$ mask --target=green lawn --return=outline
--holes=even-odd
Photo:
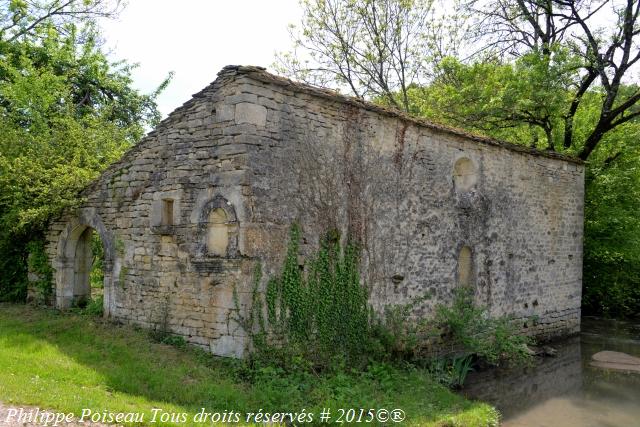
[[[240,424],[246,425],[245,412],[298,412],[303,409],[315,414],[315,426],[322,408],[331,408],[333,415],[340,408],[401,408],[408,416],[402,425],[467,426],[486,426],[497,425],[498,414],[490,405],[468,401],[432,381],[423,370],[410,371],[387,368],[365,373],[339,374],[316,377],[309,374],[285,374],[274,368],[264,368],[251,381],[243,380],[241,364],[235,361],[216,358],[196,349],[180,349],[153,342],[146,333],[127,326],[120,326],[92,317],[18,305],[0,304],[0,402],[17,405],[31,405],[80,415],[85,408],[98,412],[144,412],[148,424],[153,407],[168,412],[187,413],[189,421],[203,406],[209,412],[237,411],[242,414]],[[181,425],[212,425],[187,423]]]

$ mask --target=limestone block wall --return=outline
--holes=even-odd
[[[76,259],[80,257],[79,235],[89,226],[97,231],[105,247],[105,315],[116,320],[181,335],[188,341],[209,349],[216,354],[241,356],[244,349],[244,332],[235,321],[234,310],[247,299],[246,289],[250,289],[255,261],[244,255],[245,234],[242,229],[247,214],[244,199],[248,186],[246,175],[251,138],[245,138],[260,121],[261,109],[247,102],[247,96],[235,92],[232,76],[222,76],[175,112],[82,194],[86,200],[77,211],[67,212],[50,226],[48,250],[56,273],[56,306],[63,308],[71,306],[80,297],[74,289],[82,278],[77,275]],[[221,230],[229,237],[224,246],[209,247]],[[208,224],[211,217],[217,218],[217,224]]]
[[[494,315],[509,314],[519,318],[524,330],[535,335],[549,337],[576,332],[579,327],[582,267],[583,191],[584,169],[580,162],[477,138],[397,116],[377,108],[290,83],[261,72],[247,72],[237,77],[238,90],[246,96],[255,95],[257,103],[267,109],[265,124],[256,128],[262,150],[250,152],[249,193],[245,202],[249,208],[245,230],[257,244],[247,247],[248,255],[263,259],[272,274],[279,265],[290,222],[299,221],[303,228],[303,251],[316,248],[323,231],[334,226],[362,242],[364,253],[364,277],[371,290],[371,302],[381,311],[387,304],[404,304],[428,294],[432,297],[416,308],[415,317],[428,316],[435,304],[450,301],[454,287],[465,284],[475,287],[478,302],[488,306]]]
[[[56,304],[64,309],[78,299],[84,278],[77,265],[87,226],[99,232],[105,248],[105,314],[114,319],[174,333],[217,354],[241,356],[246,344],[245,334],[237,321],[237,309],[245,310],[250,300],[254,268],[259,261],[266,277],[279,272],[291,223],[296,220],[303,228],[301,258],[316,248],[323,232],[333,227],[361,241],[363,248],[363,279],[370,288],[372,304],[381,311],[387,304],[404,304],[427,294],[431,297],[416,308],[415,317],[428,316],[435,303],[449,301],[454,287],[464,284],[475,287],[478,301],[489,306],[493,314],[515,314],[530,333],[551,336],[574,332],[579,326],[582,255],[583,166],[575,161],[475,137],[403,117],[380,108],[276,77],[254,67],[225,67],[216,81],[175,112],[84,192],[85,202],[75,212],[67,212],[50,226],[48,250],[56,273]]]

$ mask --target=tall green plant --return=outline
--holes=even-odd
[[[509,317],[492,318],[488,313],[486,307],[478,306],[474,301],[474,290],[469,287],[460,287],[454,290],[454,299],[451,305],[438,305],[436,309],[435,324],[444,335],[445,343],[450,345],[454,352],[460,352],[464,354],[473,354],[493,364],[497,364],[503,361],[525,361],[529,356],[525,346],[530,342],[528,337],[521,335],[520,331]]]
[[[280,275],[267,281],[264,304],[259,296],[258,287],[262,271],[257,267],[251,308],[247,317],[240,320],[244,327],[252,333],[257,351],[273,352],[274,347],[281,349],[287,348],[297,351],[317,366],[325,367],[335,358],[354,360],[363,356],[373,331],[370,321],[371,311],[366,288],[360,283],[359,266],[359,248],[354,244],[341,245],[339,235],[335,232],[328,233],[322,241],[318,252],[307,261],[305,273],[298,261],[300,230],[299,225],[292,225],[287,252]]]

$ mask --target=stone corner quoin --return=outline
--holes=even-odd
[[[302,225],[301,263],[317,246],[325,230],[334,227],[359,239],[363,246],[362,277],[371,288],[370,301],[378,311],[388,305],[405,304],[428,293],[434,296],[417,306],[414,317],[429,316],[435,304],[449,302],[457,285],[473,286],[478,303],[488,306],[493,315],[509,314],[520,320],[525,333],[549,338],[579,331],[582,264],[584,167],[580,162],[478,137],[406,117],[363,102],[274,76],[257,67],[226,66],[215,81],[178,109],[82,193],[87,201],[77,210],[66,212],[49,226],[47,251],[55,272],[55,306],[65,309],[89,296],[91,231],[99,233],[105,249],[104,304],[105,316],[124,322],[171,332],[218,355],[242,357],[248,341],[237,319],[238,304],[241,312],[250,305],[255,264],[260,263],[265,277],[277,274],[285,254],[290,226],[295,221]]]

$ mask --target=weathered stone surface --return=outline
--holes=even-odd
[[[235,123],[240,124],[247,123],[262,127],[266,124],[267,113],[267,109],[263,106],[251,103],[238,103],[235,107]]]
[[[640,358],[621,352],[611,351],[602,351],[593,355],[590,365],[594,367],[619,371],[640,373]]]
[[[56,304],[61,308],[69,307],[77,296],[73,289],[86,276],[76,271],[76,251],[80,237],[87,227],[97,230],[105,246],[105,312],[108,317],[150,328],[164,328],[218,354],[240,356],[247,335],[235,322],[251,301],[254,265],[261,262],[265,280],[279,270],[286,251],[289,226],[296,220],[302,225],[303,239],[300,260],[313,251],[326,230],[333,227],[359,240],[363,248],[362,276],[371,289],[371,304],[378,310],[389,304],[405,304],[428,293],[433,297],[415,306],[414,317],[429,316],[435,304],[450,302],[453,289],[461,283],[475,287],[477,301],[488,306],[493,314],[510,314],[521,321],[526,333],[556,337],[579,329],[581,285],[584,165],[559,156],[469,135],[410,118],[370,104],[275,77],[255,67],[227,67],[218,74],[218,79],[173,113],[83,193],[86,203],[77,211],[65,213],[49,227],[48,252],[56,273]]]

